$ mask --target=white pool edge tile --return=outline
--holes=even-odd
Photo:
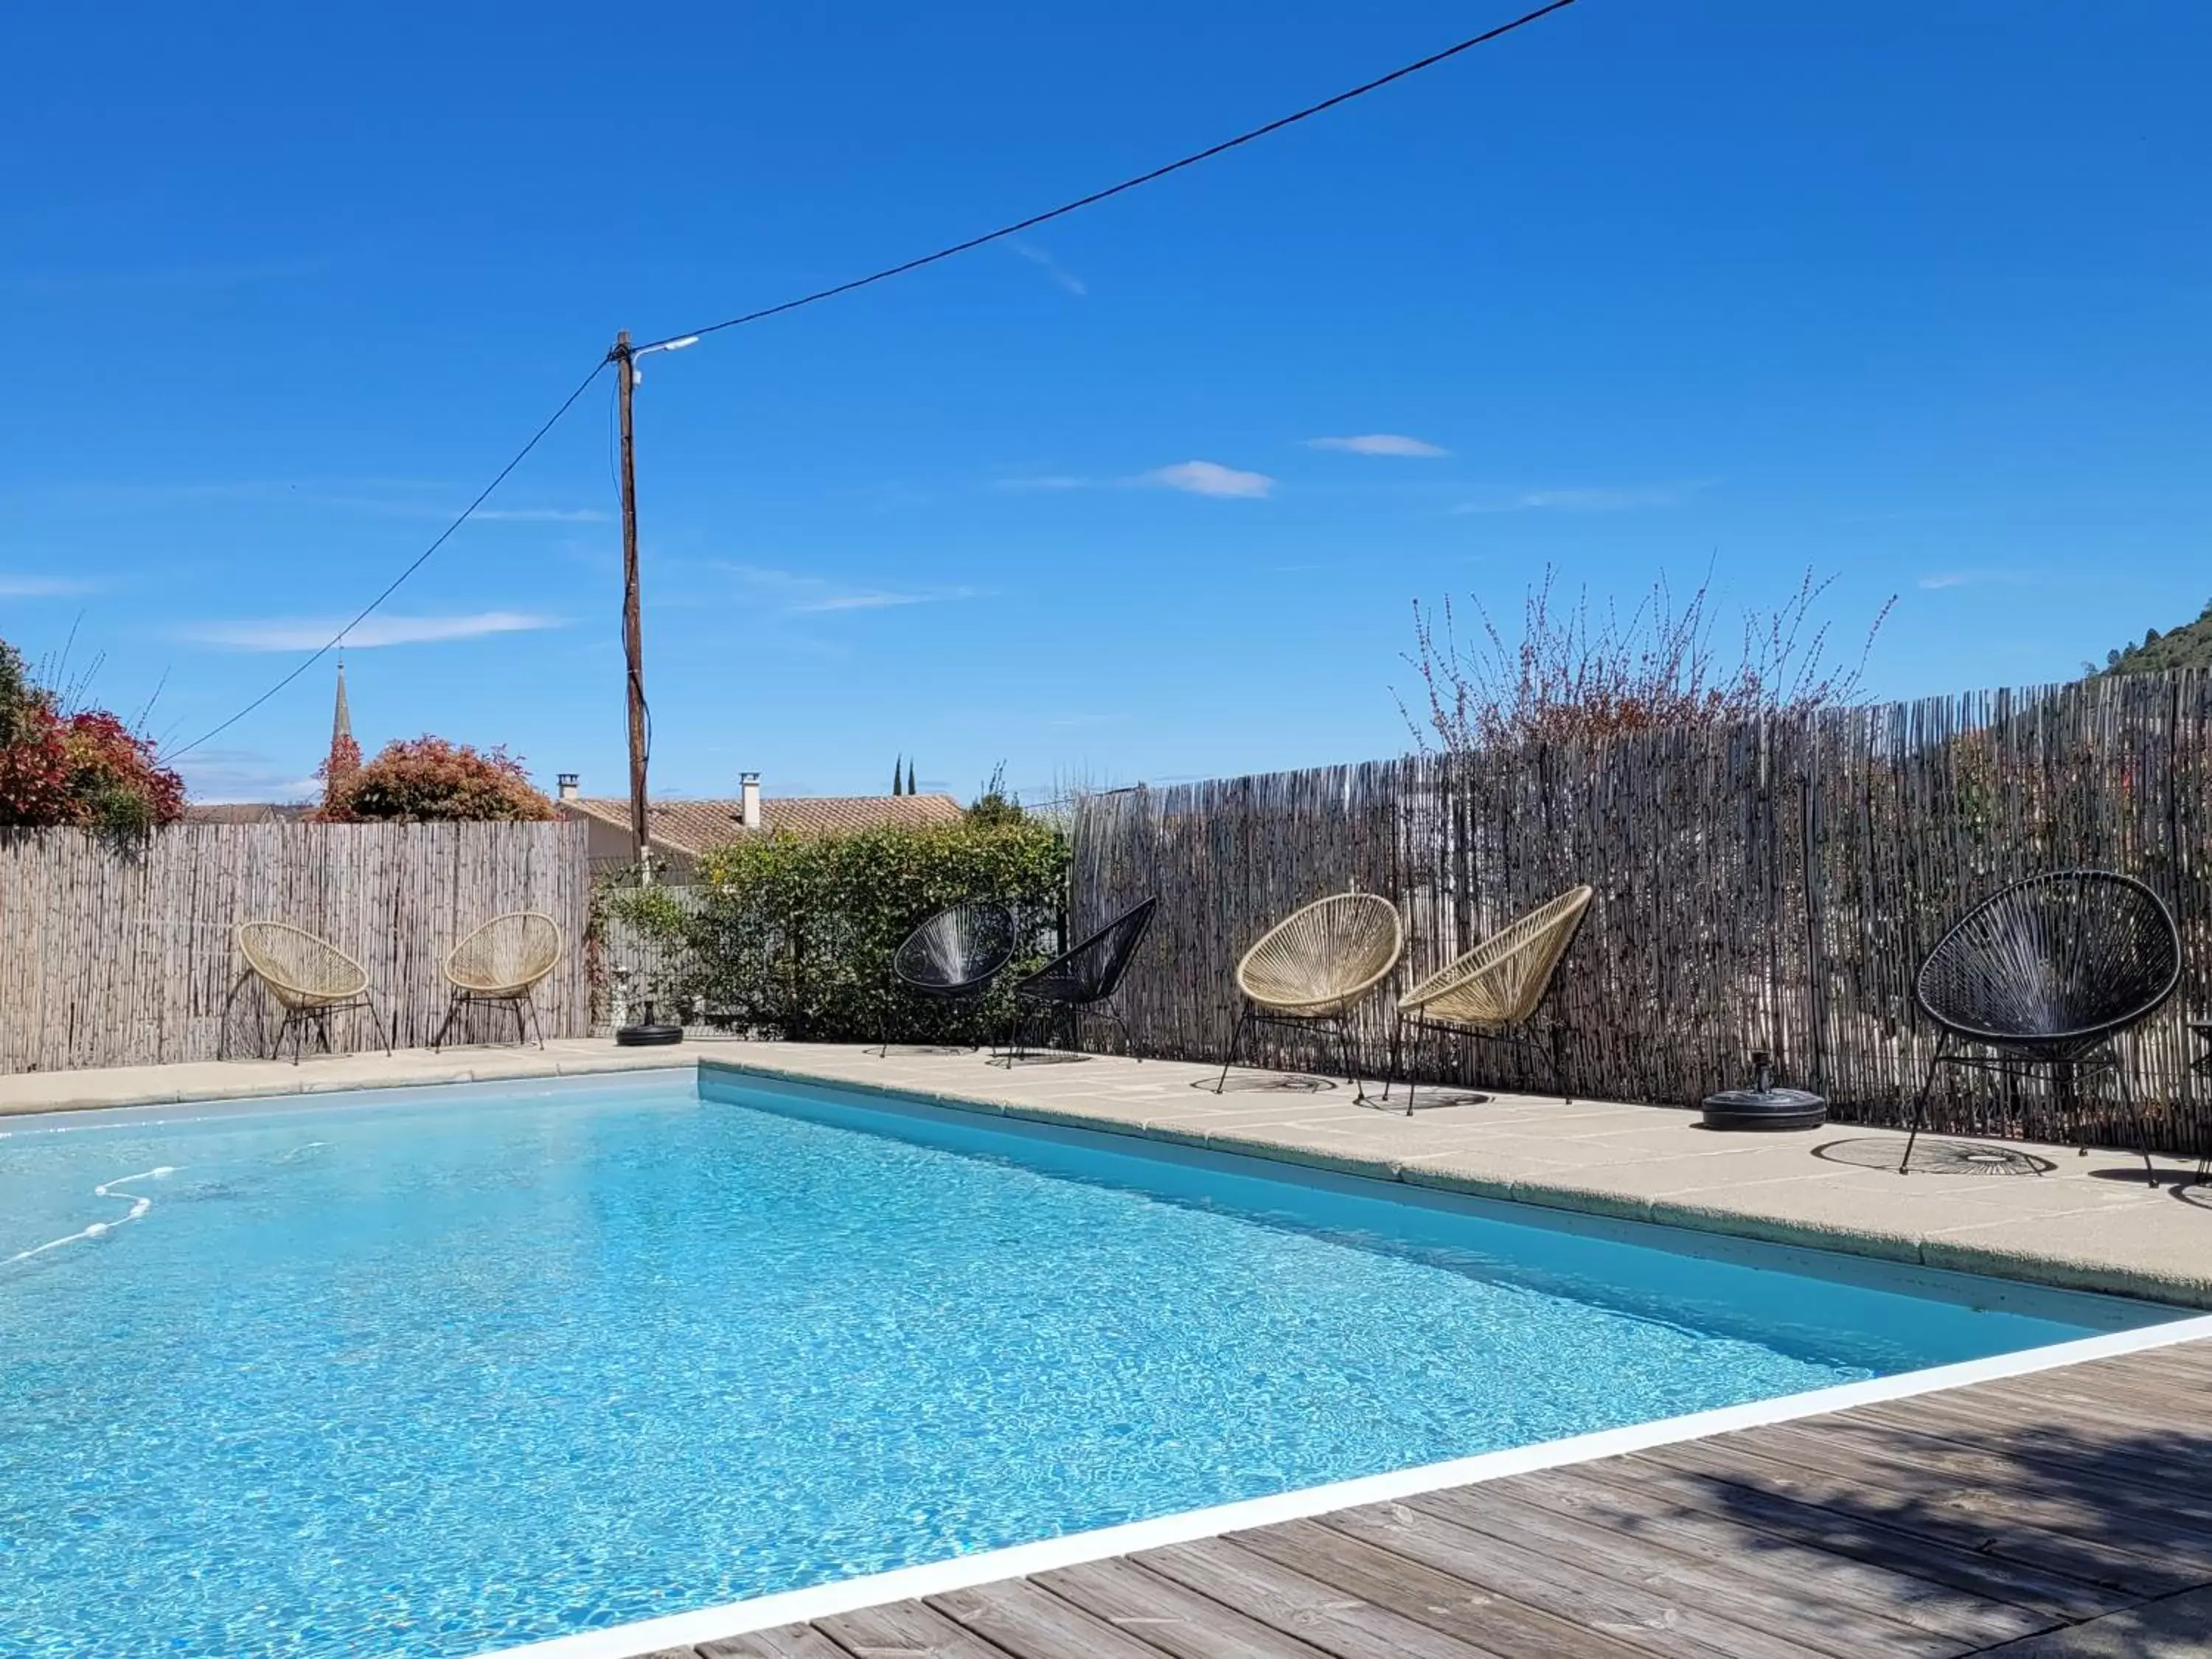
[[[476,1659],[636,1659],[653,1652],[1036,1573],[1364,1504],[1382,1502],[1978,1383],[1991,1382],[2212,1338],[2212,1315],[2200,1315],[2125,1331],[1410,1468],[1059,1537],[518,1646],[483,1650]]]

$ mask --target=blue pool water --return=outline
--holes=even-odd
[[[2133,1304],[1926,1276],[1909,1293],[1880,1268],[1644,1231],[1682,1249],[1623,1242],[1634,1230],[1337,1178],[785,1086],[659,1078],[0,1122],[0,1654],[48,1659],[106,1654],[446,1658],[1097,1526],[2052,1341],[2162,1316]]]

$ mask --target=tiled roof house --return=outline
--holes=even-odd
[[[659,859],[660,879],[678,884],[690,880],[698,855],[708,848],[750,835],[843,833],[892,823],[917,826],[958,822],[963,811],[953,796],[940,793],[854,797],[769,797],[760,794],[757,775],[745,774],[737,798],[658,800],[648,804],[649,837]],[[583,796],[575,774],[562,774],[556,802],[564,815],[588,824],[590,862],[594,870],[627,866],[632,860],[629,799]]]

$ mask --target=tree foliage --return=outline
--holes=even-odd
[[[471,745],[428,735],[416,739],[393,741],[343,781],[326,777],[326,799],[314,817],[331,823],[484,821],[550,821],[560,816],[553,802],[532,785],[520,761],[497,747],[481,752]]]
[[[330,750],[315,774],[324,785],[323,806],[325,811],[346,794],[364,763],[359,742],[349,735],[334,734]]]
[[[935,911],[968,899],[999,899],[1014,908],[1025,944],[1020,960],[1037,961],[1058,945],[1070,854],[1065,836],[1051,826],[1018,817],[1000,822],[878,827],[836,836],[755,835],[707,852],[700,860],[697,904],[690,910],[655,902],[651,888],[609,895],[604,902],[632,924],[679,948],[670,954],[690,963],[676,982],[641,988],[668,1004],[702,1000],[711,1018],[811,1040],[972,1040],[996,1033],[1006,1015],[1004,995],[953,1009],[891,990],[890,959],[906,933]]]
[[[1457,752],[1542,742],[1587,741],[1663,727],[1723,724],[1768,714],[1808,711],[1857,701],[1866,656],[1891,606],[1886,603],[1874,619],[1856,663],[1839,667],[1828,658],[1830,625],[1815,614],[1830,586],[1808,571],[1795,592],[1773,610],[1745,611],[1740,647],[1732,662],[1720,655],[1708,584],[1678,605],[1663,576],[1625,618],[1612,603],[1594,612],[1585,594],[1567,605],[1557,593],[1555,574],[1548,568],[1540,584],[1527,591],[1521,636],[1511,643],[1478,599],[1479,634],[1463,641],[1449,598],[1437,616],[1415,605],[1415,650],[1406,658],[1422,679],[1419,713],[1400,704],[1418,744]]]
[[[177,773],[161,765],[154,744],[105,709],[63,710],[59,698],[33,680],[16,648],[0,641],[0,826],[73,827],[119,835],[139,834],[182,817],[185,789]]]
[[[1005,783],[1005,764],[1000,762],[975,798],[965,810],[966,820],[974,826],[990,827],[1019,822],[1026,816],[1017,795],[1011,794]]]

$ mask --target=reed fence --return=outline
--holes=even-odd
[[[1409,944],[1400,981],[1359,1011],[1358,1063],[1373,1074],[1389,1061],[1391,996],[1524,910],[1578,881],[1594,884],[1596,901],[1555,985],[1567,1083],[1578,1095],[1685,1105],[1746,1079],[1750,1050],[1772,1050],[1787,1080],[1820,1091],[1844,1121],[1900,1123],[1936,1040],[1911,996],[1916,966],[1959,914],[2007,882],[2042,870],[2089,865],[2139,875],[2165,896],[2181,925],[2186,967],[2181,993],[2131,1039],[2162,1146],[2196,1145],[2185,1015],[2204,1012],[2212,939],[2212,678],[2194,672],[1856,708],[1575,745],[1393,760],[1093,796],[1076,816],[1071,922],[1079,934],[1146,895],[1163,898],[1152,934],[1121,995],[1140,1052],[1191,1059],[1218,1058],[1230,1034],[1237,959],[1273,921],[1316,897],[1356,885],[1393,896],[1404,912]],[[2050,1091],[2032,1085],[2008,1112],[1989,1083],[1965,1075],[1940,1084],[1930,1121],[1946,1131],[2113,1139],[2112,1102],[2094,1097],[2087,1118],[2062,1123]],[[1425,1079],[1533,1086],[1509,1048],[1470,1055],[1451,1038],[1428,1037],[1407,1047],[1407,1063]],[[1323,1042],[1273,1031],[1276,1062],[1325,1070]]]
[[[361,963],[400,1047],[428,1043],[447,1012],[443,955],[474,924],[506,910],[542,909],[561,923],[571,945],[561,967],[537,994],[546,1035],[583,1035],[590,1015],[581,946],[589,904],[584,826],[564,823],[395,825],[189,824],[165,828],[143,841],[119,842],[69,830],[0,830],[0,1073],[243,1057],[265,1052],[281,1015],[243,964],[232,936],[237,925],[258,918],[288,921],[327,938]],[[509,1039],[512,1017],[484,1007],[456,1022],[452,1042]],[[340,1051],[375,1046],[370,1022],[355,1013],[332,1018],[332,1039]]]

